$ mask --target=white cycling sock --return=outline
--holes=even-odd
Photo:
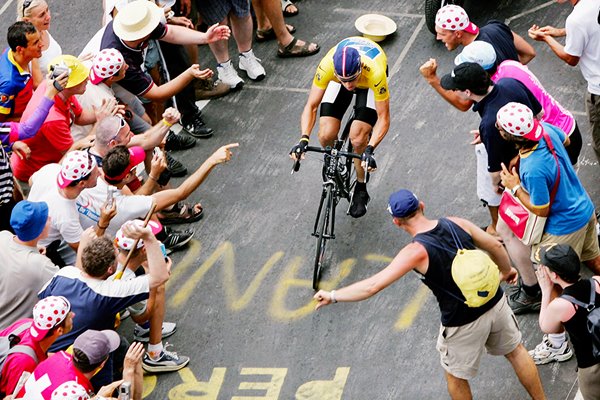
[[[567,333],[563,332],[562,333],[558,333],[550,334],[547,335],[549,341],[553,348],[560,348],[562,345],[566,340],[566,334]]]

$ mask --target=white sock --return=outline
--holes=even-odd
[[[558,333],[550,334],[547,335],[549,341],[553,348],[560,348],[562,345],[566,340],[566,334],[567,333],[563,332],[562,333]]]
[[[240,53],[241,55],[246,56],[251,54],[252,53],[252,49],[249,50],[245,52]]]
[[[157,360],[160,356],[162,352],[163,348],[163,346],[162,341],[157,344],[148,344],[148,348],[147,351],[149,355],[153,360]]]
[[[228,66],[231,64],[231,59],[227,60],[226,62],[220,63],[218,64],[223,67]]]

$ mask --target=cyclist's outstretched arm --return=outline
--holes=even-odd
[[[386,135],[388,131],[390,123],[389,104],[389,98],[381,101],[375,101],[375,106],[377,113],[378,118],[376,123],[373,128],[373,132],[370,139],[368,144],[376,148]]]
[[[301,134],[304,135],[310,136],[312,130],[314,126],[316,121],[318,108],[324,96],[325,90],[318,87],[314,84],[312,84],[308,99],[301,116]]]

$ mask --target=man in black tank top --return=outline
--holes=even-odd
[[[562,332],[564,327],[568,333],[574,348],[577,361],[580,390],[585,400],[600,399],[600,358],[594,357],[593,352],[592,336],[586,328],[588,311],[563,297],[557,297],[551,300],[552,292],[556,295],[556,289],[559,285],[565,295],[570,296],[576,300],[586,304],[590,302],[591,283],[589,279],[582,280],[580,276],[580,260],[576,253],[568,244],[550,244],[541,247],[535,255],[540,264],[536,272],[542,292],[542,301],[539,319],[540,328],[546,334]],[[596,294],[595,306],[600,308],[600,276],[593,276]],[[544,335],[544,341],[547,341],[547,335]],[[551,342],[546,344],[551,348]]]
[[[479,307],[469,307],[465,305],[462,293],[452,278],[451,269],[458,248],[471,249],[478,248],[486,252],[499,267],[501,280],[515,284],[518,272],[511,266],[507,252],[499,241],[465,219],[454,217],[433,220],[426,218],[423,212],[424,204],[409,190],[400,190],[390,196],[388,210],[393,218],[393,223],[413,237],[413,241],[403,248],[386,268],[366,279],[343,288],[330,291],[321,290],[313,296],[318,302],[316,309],[333,303],[361,301],[374,295],[412,270],[417,272],[424,277],[424,283],[432,290],[438,301],[441,313],[441,325],[437,346],[448,384],[448,390],[452,399],[472,399],[469,380],[476,376],[481,356],[486,352],[495,355],[503,355],[511,362],[520,381],[533,399],[546,399],[536,367],[521,342],[521,335],[514,316],[501,289],[484,304]]]

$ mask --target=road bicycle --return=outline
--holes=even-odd
[[[346,212],[348,215],[352,197],[353,189],[356,183],[356,173],[354,166],[353,159],[361,159],[362,155],[354,153],[349,137],[350,127],[354,119],[354,112],[347,122],[340,138],[334,142],[333,146],[324,148],[311,146],[307,146],[306,152],[324,153],[323,180],[322,191],[313,231],[312,236],[316,237],[316,250],[313,274],[313,289],[318,290],[319,281],[323,268],[326,263],[326,254],[327,242],[335,238],[335,210],[341,199],[345,199],[350,203]],[[292,174],[300,169],[300,158],[294,162]]]

